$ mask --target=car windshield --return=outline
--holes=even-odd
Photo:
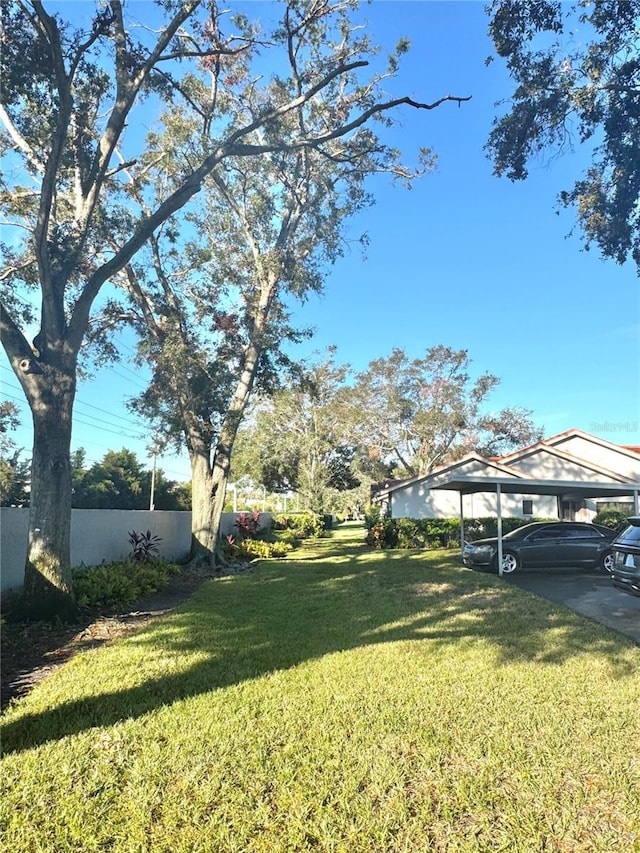
[[[640,526],[631,525],[623,531],[618,540],[620,542],[635,544],[640,544]]]

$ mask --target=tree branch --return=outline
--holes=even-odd
[[[37,159],[33,150],[17,130],[10,117],[0,102],[0,119],[4,125],[10,137],[16,146],[25,154],[27,161],[31,164],[35,171],[44,176],[45,170],[45,166]]]

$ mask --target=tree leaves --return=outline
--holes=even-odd
[[[558,198],[562,206],[575,208],[587,249],[595,244],[604,256],[622,264],[630,257],[640,269],[640,48],[637,36],[640,20],[638,3],[582,1],[571,3],[519,0],[494,0],[489,7],[490,20],[489,31],[499,56],[503,57],[516,86],[505,115],[496,118],[486,148],[494,163],[495,173],[517,181],[528,178],[528,165],[534,155],[547,150],[564,152],[591,141],[591,164],[571,188],[561,189]]]

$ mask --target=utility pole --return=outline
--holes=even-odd
[[[153,512],[155,508],[154,504],[155,490],[156,468],[157,456],[157,452],[154,448],[153,457],[153,463],[151,483],[150,500],[149,510]]]

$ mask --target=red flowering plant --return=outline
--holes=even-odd
[[[238,528],[238,537],[242,542],[246,539],[255,539],[258,531],[261,514],[258,510],[254,510],[251,514],[244,512],[239,513],[234,526]]]

